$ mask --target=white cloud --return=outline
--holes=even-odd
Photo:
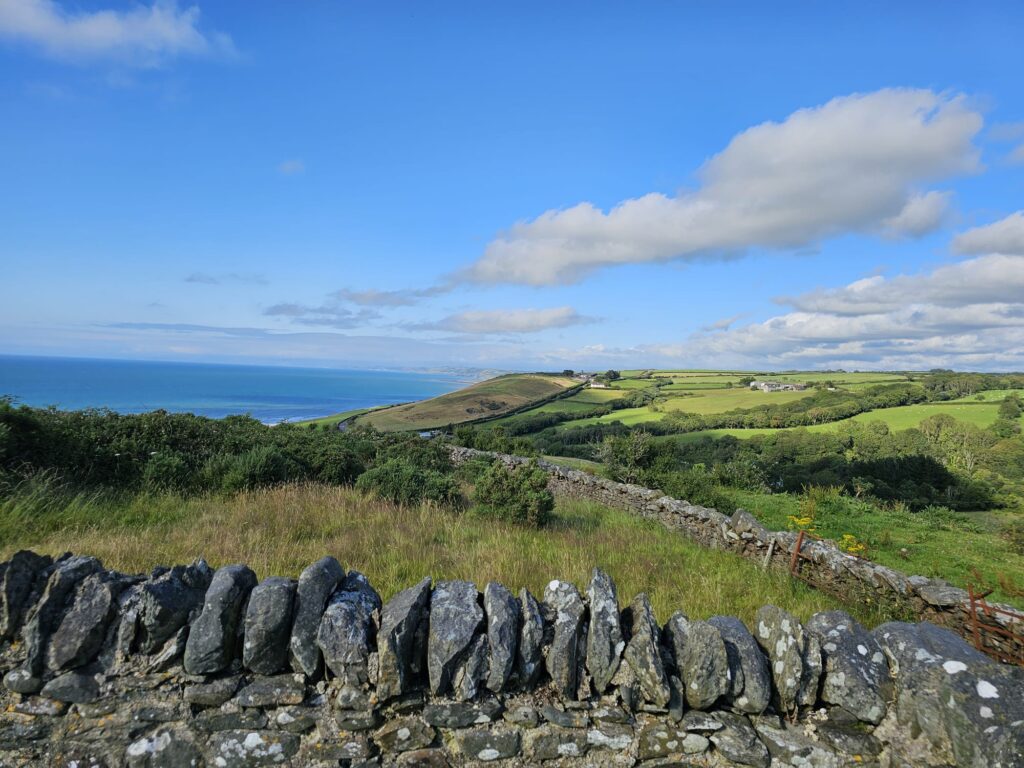
[[[259,274],[239,273],[224,273],[214,274],[202,272],[193,272],[184,278],[184,282],[188,283],[208,285],[219,285],[227,283],[239,283],[244,284],[265,285],[269,283],[264,276]]]
[[[565,306],[556,308],[538,309],[489,310],[468,311],[454,314],[432,323],[417,324],[410,327],[417,330],[439,330],[460,333],[483,334],[533,333],[554,328],[561,328],[593,321],[579,314],[571,307]]]
[[[200,11],[197,5],[180,9],[174,1],[158,1],[150,5],[136,5],[124,11],[104,10],[89,12],[66,8],[53,0],[0,0],[0,37],[29,43],[38,47],[47,55],[55,58],[82,61],[86,60],[107,59],[134,66],[154,67],[175,56],[235,56],[236,52],[230,37],[219,33],[204,34],[199,28]]]
[[[951,192],[931,191],[925,194],[912,196],[899,214],[884,221],[883,226],[886,233],[895,237],[920,237],[939,228],[949,216]]]
[[[1008,216],[991,224],[971,229],[955,237],[951,246],[955,252],[963,254],[994,253],[1024,255],[1024,209]]]
[[[589,203],[545,212],[532,221],[517,224],[487,245],[484,255],[461,276],[482,283],[571,284],[597,268],[620,264],[727,257],[753,247],[792,249],[813,246],[824,238],[850,232],[921,234],[940,223],[947,197],[921,188],[954,175],[974,172],[980,167],[973,139],[982,127],[982,116],[968,106],[965,98],[925,90],[889,89],[835,99],[822,106],[795,112],[781,123],[766,122],[737,135],[722,152],[708,160],[699,172],[700,188],[671,198],[657,192],[624,201],[606,213]]]
[[[838,289],[818,291],[783,300],[795,310],[763,321],[712,334],[698,334],[675,350],[678,355],[705,362],[716,361],[718,365],[774,366],[783,368],[830,367],[889,369],[919,369],[940,366],[961,369],[1024,369],[1024,256],[985,255],[920,274],[867,278]]]
[[[373,320],[379,318],[379,314],[372,310],[365,309],[355,312],[346,308],[331,304],[315,307],[294,303],[286,302],[273,305],[265,309],[263,314],[267,316],[285,318],[292,322],[300,325],[329,327],[341,329],[358,328]]]
[[[453,286],[449,284],[442,284],[422,289],[384,290],[368,289],[364,290],[340,289],[331,295],[335,299],[363,306],[393,307],[415,305],[419,300],[436,296],[449,292]]]
[[[299,159],[293,159],[284,161],[278,165],[278,171],[284,175],[294,175],[303,173],[305,170],[305,166],[303,161]]]
[[[1024,144],[1021,144],[1011,151],[1008,158],[1011,163],[1018,164],[1024,164]]]
[[[1024,301],[1024,258],[995,254],[937,268],[926,274],[897,276],[893,278],[874,276],[857,281],[838,289],[814,291],[795,297],[776,300],[807,313],[823,312],[834,315],[862,315],[893,312],[909,305],[921,304],[939,307],[954,308],[970,305],[1004,303],[1012,304]]]

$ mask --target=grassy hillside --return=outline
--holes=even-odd
[[[994,399],[990,402],[976,402],[974,398],[943,403],[929,403],[875,410],[860,414],[849,419],[801,428],[813,432],[832,432],[851,422],[867,423],[874,422],[884,422],[893,431],[918,427],[925,418],[941,414],[948,415],[958,420],[983,428],[991,426],[997,418],[998,402]],[[668,436],[659,439],[692,442],[705,437],[719,438],[727,435],[742,439],[786,430],[765,428],[743,429],[722,428]],[[605,418],[570,422],[567,426],[573,426],[590,422],[614,420],[614,415],[625,414],[631,419],[627,424],[644,423],[640,414],[648,409],[632,409],[611,414]],[[1020,421],[1024,428],[1024,417]]]
[[[445,395],[419,402],[375,410],[357,417],[355,424],[371,426],[382,431],[426,430],[509,413],[535,402],[544,401],[580,383],[569,378],[536,374],[510,374],[485,381]]]
[[[843,607],[871,625],[887,618],[872,607],[842,604],[778,572],[763,572],[757,565],[732,554],[702,548],[655,523],[589,503],[559,501],[552,525],[536,530],[433,505],[402,507],[368,498],[348,488],[308,484],[283,486],[226,497],[137,496],[118,503],[85,497],[46,506],[10,499],[0,503],[0,557],[7,558],[20,547],[57,555],[67,550],[99,556],[107,566],[130,572],[144,572],[159,564],[183,563],[201,555],[215,566],[246,561],[261,578],[271,575],[297,576],[304,566],[328,553],[336,556],[345,567],[363,571],[385,599],[428,574],[436,579],[467,578],[482,588],[491,579],[515,589],[525,586],[539,596],[550,578],[569,579],[584,589],[596,564],[613,576],[624,601],[641,591],[647,592],[661,621],[680,608],[695,618],[734,613],[750,623],[759,605],[770,603],[785,607],[804,619],[817,610]]]

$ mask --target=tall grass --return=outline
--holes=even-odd
[[[99,556],[108,567],[140,573],[160,564],[184,563],[200,555],[216,566],[234,562],[247,562],[262,577],[276,575],[297,576],[306,565],[327,553],[336,556],[345,567],[363,571],[385,598],[429,574],[435,579],[465,578],[482,588],[490,579],[541,595],[547,581],[556,578],[570,580],[585,590],[593,566],[601,566],[616,580],[623,603],[640,591],[647,592],[661,621],[678,609],[696,618],[729,613],[750,622],[759,606],[770,603],[785,607],[804,619],[815,611],[844,607],[870,625],[887,618],[868,606],[846,605],[778,572],[765,572],[752,563],[732,554],[702,548],[653,522],[588,503],[560,501],[548,528],[534,530],[432,505],[397,506],[367,497],[349,488],[310,484],[281,486],[224,497],[178,498],[170,495],[125,497],[74,494],[51,479],[36,479],[9,491],[0,506],[0,556],[7,557],[19,547],[56,554],[66,551]]]

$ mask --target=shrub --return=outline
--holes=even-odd
[[[397,504],[412,505],[427,500],[442,504],[455,504],[460,498],[460,491],[457,482],[453,476],[432,470],[420,468],[406,458],[392,458],[360,475],[356,483],[356,488],[371,493]]]
[[[149,489],[161,491],[184,491],[192,484],[188,464],[182,456],[176,453],[154,453],[146,463],[143,473],[143,484]]]
[[[1024,555],[1024,518],[1015,518],[1004,525],[1001,531],[1001,535],[1008,543],[1012,551],[1018,554]]]
[[[316,478],[322,482],[338,485],[350,484],[361,474],[365,471],[365,467],[357,455],[350,450],[336,446],[330,446],[322,451],[315,459],[314,467]]]
[[[496,460],[480,478],[474,493],[474,500],[480,512],[501,519],[538,528],[550,521],[550,514],[554,507],[554,499],[547,487],[548,476],[535,462],[511,468]]]
[[[231,457],[226,463],[225,470],[220,478],[219,489],[225,492],[233,492],[261,487],[285,481],[289,477],[290,469],[288,458],[273,448],[266,445]]]

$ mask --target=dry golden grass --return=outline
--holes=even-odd
[[[680,608],[693,618],[732,613],[749,622],[760,605],[774,602],[805,619],[814,611],[842,607],[839,602],[777,572],[767,572],[732,554],[704,549],[654,523],[621,512],[579,502],[559,502],[554,524],[539,532],[462,512],[424,506],[403,508],[365,497],[351,489],[301,484],[251,492],[231,498],[178,499],[171,497],[138,497],[117,510],[79,504],[72,512],[53,510],[54,522],[33,522],[34,531],[6,536],[0,552],[5,558],[20,547],[55,554],[65,551],[99,556],[108,567],[139,573],[161,564],[183,563],[202,555],[214,566],[237,562],[249,563],[261,578],[271,575],[296,576],[309,562],[331,553],[346,567],[364,572],[385,598],[429,575],[436,579],[459,578],[472,580],[481,588],[492,579],[517,590],[525,585],[537,596],[553,577],[573,581],[583,591],[594,566],[601,566],[615,578],[622,603],[641,590],[649,594],[661,621]],[[866,623],[875,623],[883,618],[857,606],[845,606]]]
[[[372,426],[382,431],[397,431],[429,429],[509,412],[529,404],[552,396],[580,383],[569,378],[534,374],[509,374],[484,381],[454,392],[418,402],[370,411],[356,419],[356,424]]]

